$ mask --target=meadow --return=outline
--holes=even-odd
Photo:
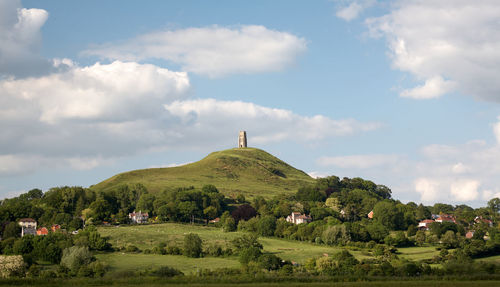
[[[243,235],[243,232],[223,232],[221,228],[208,226],[173,223],[165,223],[161,224],[137,225],[114,227],[99,227],[99,232],[104,236],[109,237],[109,241],[115,248],[133,245],[142,250],[151,249],[161,242],[169,243],[174,242],[181,247],[184,236],[189,233],[198,234],[203,241],[204,246],[215,244],[225,247],[230,247],[230,241]],[[165,265],[172,266],[187,274],[196,273],[197,269],[215,269],[223,267],[240,267],[237,256],[220,257],[190,258],[180,255],[164,255],[120,252],[97,254],[97,258],[108,264],[113,272],[121,272],[133,270],[143,270],[152,266]],[[269,237],[262,237],[258,239],[264,245],[264,252],[272,253],[284,259],[303,264],[309,258],[319,257],[327,254],[331,255],[341,250],[341,247],[331,247],[326,245]],[[417,260],[429,259],[439,254],[435,247],[408,247],[398,249],[397,254],[402,258]],[[351,248],[348,250],[359,260],[372,257],[368,250]]]

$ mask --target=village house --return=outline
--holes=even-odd
[[[489,227],[493,227],[493,221],[492,221],[488,219],[486,219],[481,216],[476,216],[474,220],[474,221],[476,224],[483,223],[487,224]]]
[[[418,228],[422,230],[429,230],[430,224],[434,222],[434,220],[430,219],[427,219],[420,221],[418,225]]]
[[[42,227],[38,229],[37,228],[36,235],[48,235],[48,231],[49,232],[47,228],[46,227]]]
[[[18,223],[21,227],[21,235],[22,237],[27,234],[36,235],[37,221],[31,218],[21,218]]]
[[[218,216],[217,218],[210,220],[209,223],[214,223],[215,224],[220,222],[220,218]]]
[[[286,221],[289,222],[296,224],[307,223],[311,222],[312,220],[311,216],[307,215],[304,215],[298,212],[292,212],[291,215],[287,216]]]
[[[55,232],[61,228],[60,225],[56,224],[52,225],[51,228],[52,232]]]
[[[147,212],[143,213],[141,211],[137,212],[136,213],[135,209],[133,213],[129,213],[129,217],[133,223],[141,224],[143,223],[147,223],[149,216]]]
[[[435,221],[440,223],[445,222],[450,222],[456,224],[456,220],[454,216],[452,215],[444,214],[440,214],[435,220]]]
[[[373,210],[371,211],[367,214],[367,216],[369,219],[373,219],[374,214]]]

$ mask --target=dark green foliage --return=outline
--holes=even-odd
[[[150,271],[147,272],[147,274],[152,276],[159,277],[167,278],[168,277],[180,276],[185,275],[180,271],[172,267],[166,266],[162,266],[155,268]]]
[[[190,257],[197,258],[201,256],[202,254],[202,241],[200,237],[196,234],[190,233],[184,237],[184,241],[183,252],[185,256]]]
[[[260,267],[267,270],[277,270],[281,267],[282,263],[282,259],[273,254],[264,254],[259,257],[258,258],[258,262]]]
[[[262,236],[273,236],[276,228],[276,219],[272,216],[265,216],[261,218],[260,218],[257,225],[257,232]]]
[[[252,261],[256,261],[260,257],[262,253],[260,248],[254,246],[250,246],[245,248],[244,248],[239,251],[239,260],[241,264],[246,265],[250,262]]]
[[[83,247],[73,246],[63,250],[63,254],[61,260],[61,265],[71,270],[72,272],[77,273],[80,267],[88,265],[93,259],[92,255],[87,247]],[[81,272],[87,272],[85,270]]]
[[[390,230],[395,230],[400,229],[404,226],[403,223],[404,215],[402,211],[397,207],[395,203],[388,201],[381,201],[376,204],[373,209],[374,215],[374,221],[386,227]]]
[[[254,247],[260,250],[263,248],[262,244],[258,242],[258,238],[257,235],[253,234],[246,234],[242,236],[237,238],[236,238],[232,241],[231,242],[232,244],[235,248],[237,252],[239,252],[244,249],[250,247]]]
[[[21,233],[21,227],[15,222],[11,222],[7,224],[3,232],[3,239],[14,238],[20,237]]]

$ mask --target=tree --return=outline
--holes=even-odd
[[[261,255],[262,254],[261,249],[258,248],[254,246],[249,246],[249,247],[242,249],[239,254],[239,260],[243,265],[247,265],[250,261],[257,261],[257,260]]]
[[[20,237],[21,233],[21,227],[15,222],[9,222],[11,223],[7,224],[3,232],[3,239]]]
[[[488,208],[495,214],[500,212],[500,198],[494,198],[488,201]]]
[[[442,242],[445,247],[446,248],[448,249],[457,247],[458,243],[457,237],[455,233],[451,230],[449,230],[445,232],[441,239]]]
[[[257,212],[251,205],[245,204],[238,206],[231,214],[237,223],[241,220],[248,220],[253,217],[257,216]]]
[[[272,216],[265,216],[261,218],[260,219],[257,225],[257,229],[258,233],[262,236],[271,236],[273,235],[276,228],[276,219]]]
[[[234,239],[231,242],[235,248],[237,252],[238,252],[248,247],[255,247],[259,249],[263,249],[263,245],[258,242],[258,238],[257,235],[253,234],[246,234],[242,236]]]
[[[397,208],[395,204],[389,201],[381,201],[376,204],[373,209],[374,215],[374,221],[379,223],[385,226],[391,230],[395,230],[401,228],[403,224],[404,214]]]
[[[63,254],[61,260],[61,265],[65,267],[70,269],[72,272],[76,273],[80,268],[82,266],[89,265],[93,258],[92,255],[87,247],[72,246],[63,250]]]
[[[155,196],[151,194],[147,193],[141,195],[137,204],[136,209],[137,209],[144,212],[152,213],[154,209],[153,205],[155,200]]]
[[[345,225],[340,225],[330,226],[323,232],[322,237],[322,239],[325,243],[330,245],[337,244],[345,244],[351,240],[350,236],[347,230]]]
[[[188,257],[197,258],[201,256],[202,252],[202,241],[200,237],[196,234],[191,233],[187,235],[186,235],[184,239],[184,244],[183,251],[184,255]]]

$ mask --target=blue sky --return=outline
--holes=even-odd
[[[500,44],[500,5],[493,1],[379,1],[372,0],[306,1],[51,1],[0,1],[0,129],[0,197],[9,197],[30,189],[69,185],[90,186],[119,172],[142,168],[177,165],[198,160],[212,151],[235,147],[239,130],[247,130],[250,145],[267,151],[314,176],[334,175],[352,177],[359,176],[390,187],[395,198],[428,204],[443,202],[481,206],[489,199],[499,196],[500,154]]]

